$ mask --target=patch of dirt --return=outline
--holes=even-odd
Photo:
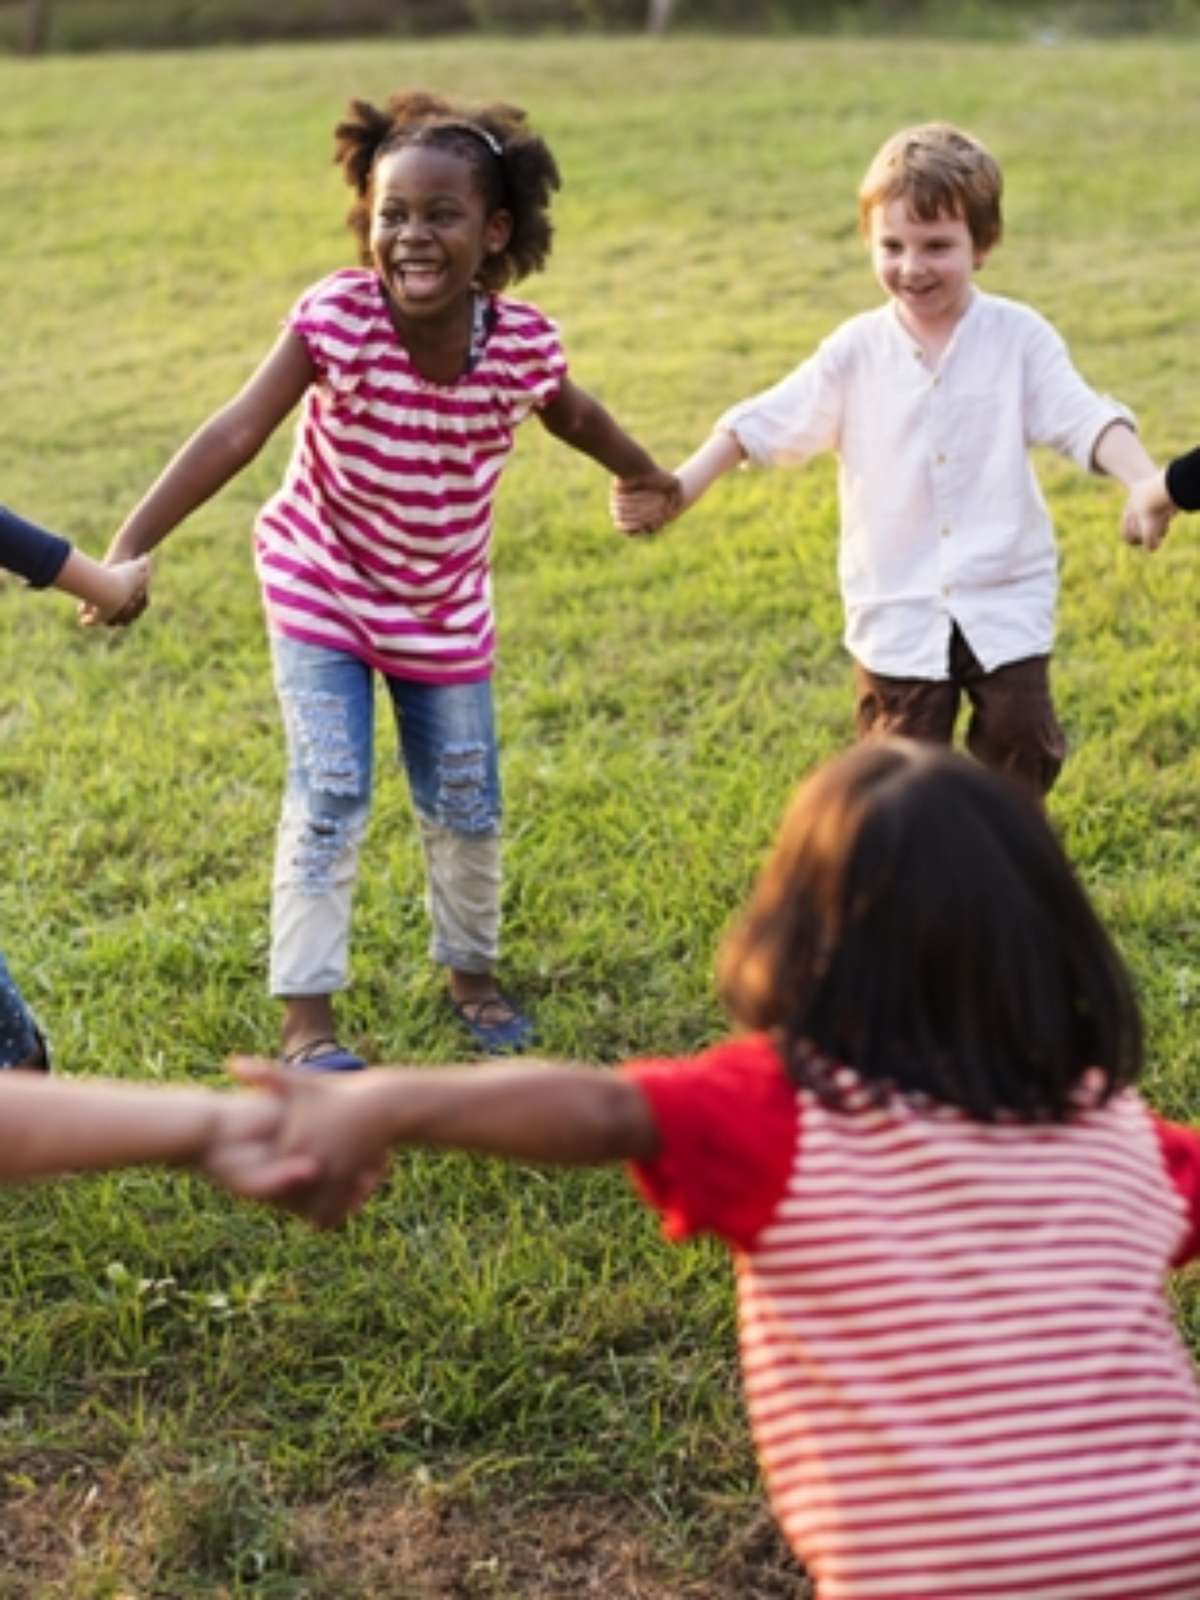
[[[609,1600],[811,1600],[810,1590],[765,1511],[719,1554],[707,1577],[674,1577],[654,1547],[649,1518],[626,1504],[595,1501],[552,1502],[506,1512],[491,1504],[483,1512],[458,1504],[415,1504],[377,1487],[349,1496],[331,1513],[328,1507],[310,1507],[301,1513],[297,1531],[318,1572],[334,1587],[320,1593],[364,1600],[400,1595],[406,1600],[571,1600],[602,1596]]]
[[[436,1493],[385,1483],[349,1490],[326,1502],[278,1508],[287,1533],[263,1576],[263,1591],[297,1600],[662,1600],[813,1600],[808,1586],[765,1510],[755,1515],[709,1560],[689,1560],[687,1573],[676,1572],[663,1553],[663,1521],[627,1503],[591,1498],[505,1505],[492,1499],[483,1508]],[[180,1504],[163,1480],[133,1480],[127,1470],[97,1468],[78,1456],[41,1451],[23,1464],[9,1456],[0,1479],[0,1600],[55,1600],[103,1594],[114,1600],[178,1600],[182,1594],[225,1600],[233,1593],[220,1549],[209,1549],[208,1577],[189,1561],[165,1571],[163,1554],[181,1542],[163,1506]],[[255,1592],[250,1573],[241,1594]]]

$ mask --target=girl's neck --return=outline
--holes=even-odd
[[[470,364],[478,294],[472,289],[461,301],[428,318],[406,318],[389,295],[387,299],[389,315],[394,331],[420,375],[434,383],[450,383],[462,376]]]

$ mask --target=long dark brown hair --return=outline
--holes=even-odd
[[[1066,1121],[1078,1107],[1085,1079],[1101,1101],[1137,1078],[1142,1062],[1142,1024],[1129,975],[1039,807],[1007,780],[946,749],[897,740],[864,743],[819,769],[797,792],[747,906],[722,947],[717,975],[722,998],[738,1024],[775,1033],[793,1078],[830,1104],[843,1105],[838,1065],[849,1065],[874,1096],[915,1092],[989,1122],[1006,1113],[1031,1121]]]

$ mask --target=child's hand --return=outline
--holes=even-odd
[[[610,493],[610,513],[617,530],[633,535],[653,534],[680,513],[682,506],[682,490],[678,478],[660,469],[633,478],[614,481]]]
[[[1152,551],[1161,544],[1172,517],[1178,512],[1167,491],[1164,471],[1151,476],[1140,479],[1131,486],[1122,519],[1121,530],[1125,541]]]
[[[228,1067],[241,1082],[265,1090],[282,1104],[284,1113],[277,1148],[280,1158],[305,1159],[312,1171],[310,1183],[278,1195],[278,1202],[321,1228],[335,1227],[363,1205],[384,1175],[390,1154],[387,1135],[371,1097],[376,1077],[369,1070],[344,1077],[284,1068],[280,1063],[262,1058],[232,1057]]]
[[[147,593],[151,569],[149,557],[143,556],[109,565],[101,569],[103,576],[97,583],[97,591],[92,599],[82,602],[78,610],[79,620],[84,627],[91,627],[103,623],[112,626],[127,626],[138,618],[148,605]]]
[[[280,1095],[269,1093],[212,1094],[213,1108],[210,1132],[191,1163],[210,1180],[242,1197],[288,1205],[309,1189],[320,1174],[319,1162],[310,1154],[284,1149],[281,1139],[286,1126],[289,1107]]]

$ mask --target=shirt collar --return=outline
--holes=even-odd
[[[943,367],[960,340],[964,327],[978,317],[983,296],[973,283],[970,288],[967,306],[958,320],[940,359],[939,368]],[[919,343],[907,329],[900,314],[898,303],[892,298],[887,305],[886,310],[895,329],[905,346],[918,359],[924,359],[924,354]]]

